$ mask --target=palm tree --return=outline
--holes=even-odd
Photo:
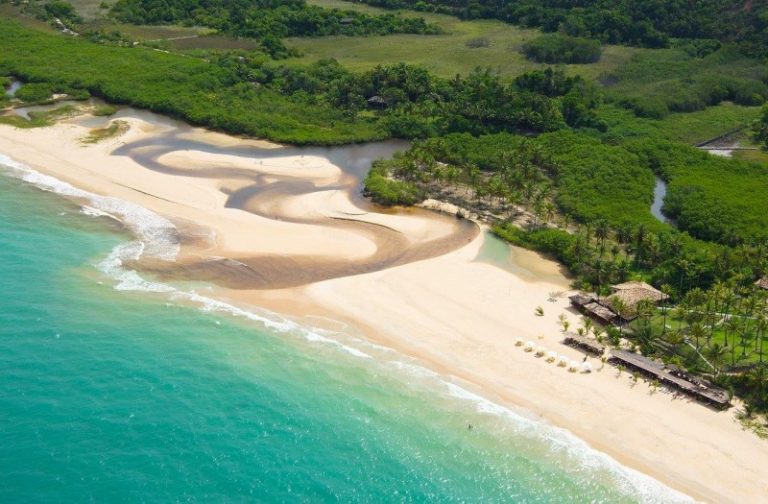
[[[645,327],[650,327],[650,322],[653,317],[655,310],[655,306],[652,300],[647,299],[643,299],[637,303],[635,308],[637,315],[644,323]]]
[[[592,331],[594,338],[598,341],[602,341],[602,336],[604,332],[604,330],[601,326],[597,325],[593,325],[592,330]]]
[[[706,335],[706,332],[704,328],[699,322],[693,324],[688,328],[690,336],[694,338],[696,343],[696,350],[698,351],[700,348],[700,339]]]
[[[678,354],[678,347],[685,342],[683,335],[680,331],[676,330],[671,330],[666,333],[665,339],[668,343],[672,345],[674,354]]]
[[[717,372],[721,372],[720,371],[725,360],[725,355],[727,351],[727,347],[716,342],[707,348],[705,354],[710,363],[715,367]]]
[[[624,300],[616,296],[612,296],[614,297],[609,298],[610,305],[620,318],[619,323],[619,331],[621,335],[623,331],[624,321],[629,315],[629,310],[627,305]]]
[[[667,318],[669,307],[668,300],[671,298],[667,298],[662,301],[662,307],[663,319],[662,326],[663,324],[662,332],[662,336],[666,332],[667,326],[666,321],[667,323]],[[661,292],[669,296],[671,295],[672,288],[670,284],[665,284],[660,287]]]
[[[596,239],[600,240],[600,257],[602,257],[604,253],[605,249],[605,241],[609,236],[610,232],[610,228],[608,223],[605,219],[601,219],[596,222],[594,234]]]

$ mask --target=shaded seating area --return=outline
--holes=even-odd
[[[604,325],[616,324],[620,322],[620,319],[616,313],[606,306],[596,301],[595,298],[588,296],[579,294],[569,297],[570,304],[581,313]]]
[[[569,297],[571,305],[583,314],[604,325],[622,325],[630,322],[637,317],[637,305],[642,301],[648,300],[654,303],[658,303],[670,297],[646,282],[633,281],[612,286],[612,294],[602,299],[591,294],[577,294]],[[624,310],[620,316],[615,306],[616,300],[621,300],[624,306]]]
[[[674,388],[698,401],[724,410],[730,406],[730,400],[727,391],[713,386],[699,379],[693,380],[688,379],[687,374],[676,368],[677,374],[665,368],[664,364],[635,353],[622,350],[612,350],[609,362],[635,370],[653,379],[657,379],[660,383]]]
[[[761,289],[768,290],[768,276],[764,276],[757,280],[755,283],[756,286]]]
[[[568,334],[564,339],[564,343],[570,346],[578,348],[588,353],[598,356],[602,356],[605,351],[605,346],[601,344],[596,340],[572,334]]]

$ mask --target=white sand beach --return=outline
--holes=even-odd
[[[255,273],[225,275],[217,270],[199,279],[221,282],[221,294],[240,302],[263,306],[291,315],[331,318],[351,323],[372,340],[416,358],[435,371],[470,382],[492,400],[525,409],[548,422],[567,429],[615,459],[703,502],[763,503],[768,493],[768,442],[742,429],[735,417],[735,408],[721,413],[652,388],[609,366],[590,374],[570,373],[514,346],[518,337],[581,362],[583,354],[560,343],[562,336],[557,319],[564,312],[575,326],[580,317],[568,309],[569,282],[557,264],[530,251],[512,249],[519,274],[476,259],[486,235],[465,221],[417,208],[401,212],[378,212],[356,200],[353,178],[321,155],[276,155],[263,158],[253,155],[220,154],[184,148],[158,154],[153,159],[162,169],[147,167],[128,155],[115,155],[117,150],[135,144],[144,153],[139,143],[167,132],[168,125],[158,126],[137,117],[124,117],[131,127],[122,136],[87,145],[80,141],[90,130],[73,119],[45,128],[22,130],[0,125],[0,152],[39,171],[96,194],[114,196],[145,207],[170,219],[178,226],[210,231],[210,240],[183,240],[178,264],[188,265],[180,279],[193,278],[211,258],[231,258]],[[280,147],[190,128],[175,138],[200,140],[212,145]],[[175,267],[153,268],[173,277]],[[601,361],[589,359],[597,370]],[[544,316],[534,314],[542,306]]]

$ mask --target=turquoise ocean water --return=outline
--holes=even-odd
[[[145,281],[119,267],[120,254],[138,246],[148,249],[99,213],[18,179],[32,173],[6,167],[0,179],[0,502],[96,502],[243,501],[278,502],[683,502],[686,498],[594,451],[568,433],[499,406],[393,352],[347,335],[312,330],[267,313],[247,312],[204,297],[205,286],[168,287]],[[141,228],[152,217],[140,214],[133,230],[148,241],[162,224]],[[36,178],[37,184],[71,195],[72,189]],[[93,206],[115,210],[117,203],[94,199]],[[174,245],[156,236],[162,247]]]

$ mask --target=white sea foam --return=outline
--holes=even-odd
[[[88,205],[82,209],[84,213],[104,215],[119,219],[144,244],[140,255],[168,261],[174,260],[179,252],[180,244],[180,238],[177,229],[171,222],[141,206],[116,198],[97,195],[77,188],[68,183],[41,173],[24,164],[18,162],[7,156],[0,154],[0,165],[5,166],[9,174],[34,185],[43,190],[56,193],[68,197],[87,201]]]
[[[135,271],[124,267],[125,262],[136,260],[144,255],[172,261],[176,256],[179,248],[178,232],[172,223],[142,207],[114,198],[99,196],[76,188],[67,183],[43,174],[0,154],[0,165],[5,165],[12,175],[33,184],[42,189],[66,196],[89,201],[90,205],[83,207],[82,212],[87,215],[117,218],[133,231],[138,239],[117,246],[97,265],[98,269],[115,280],[115,290],[161,293],[169,296],[171,300],[195,303],[204,312],[224,313],[256,322],[273,331],[301,335],[308,341],[334,346],[353,357],[371,359],[372,355],[332,337],[324,335],[322,330],[305,327],[293,321],[267,311],[259,312],[244,309],[192,291],[185,291],[166,284],[146,280]],[[447,395],[457,400],[472,404],[478,413],[503,418],[518,434],[541,440],[554,451],[560,451],[579,462],[580,468],[605,471],[611,475],[614,483],[624,492],[647,503],[693,503],[691,498],[666,486],[653,478],[623,465],[606,454],[593,449],[585,442],[568,431],[526,416],[489,400],[400,355],[392,349],[357,339],[354,346],[370,348],[387,365],[416,378],[427,380],[445,388]]]

